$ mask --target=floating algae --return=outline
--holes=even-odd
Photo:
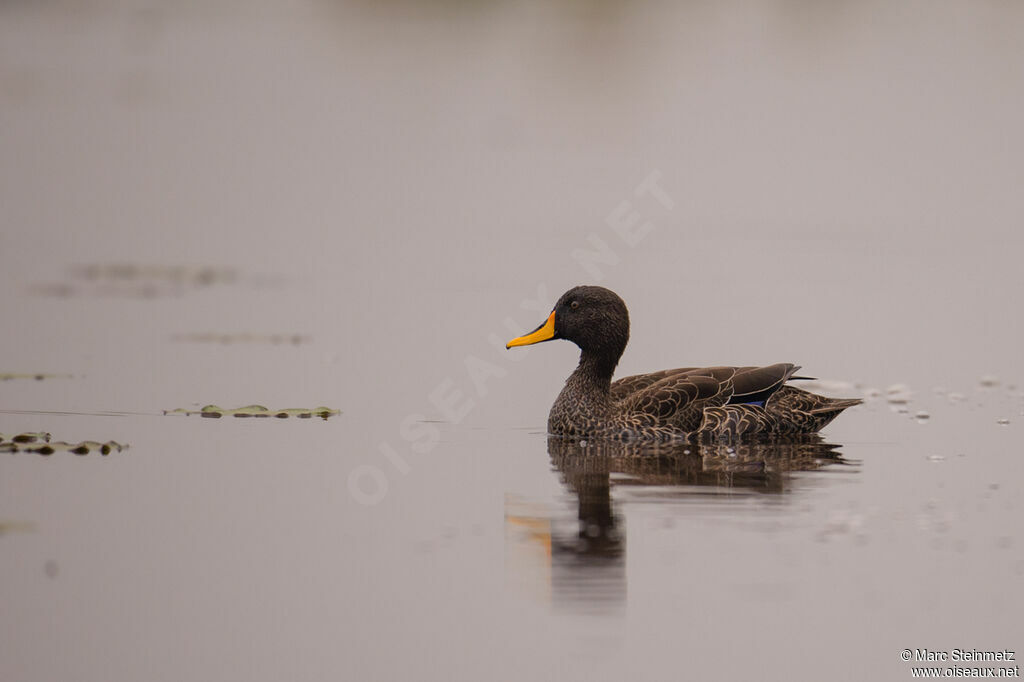
[[[115,441],[100,442],[96,441],[83,441],[72,443],[61,441],[51,441],[51,434],[43,432],[29,432],[15,435],[9,438],[0,433],[0,452],[16,453],[23,452],[34,453],[42,455],[51,455],[57,452],[68,452],[78,455],[85,455],[91,453],[98,453],[106,456],[112,452],[120,452],[128,448],[128,444],[122,444]]]
[[[175,334],[171,337],[173,341],[192,343],[211,343],[225,345],[242,344],[298,345],[311,342],[311,336],[295,333],[264,334],[244,333],[217,333],[209,332],[205,333]]]
[[[9,440],[14,443],[21,444],[43,442],[48,443],[51,439],[51,434],[44,432],[27,432],[12,436]],[[0,443],[8,439],[2,434],[0,434]]]
[[[0,373],[0,381],[22,380],[26,379],[40,381],[47,379],[66,378],[70,378],[73,376],[69,374],[26,373]]]
[[[77,278],[92,281],[123,281],[156,280],[185,283],[193,285],[202,286],[219,283],[231,283],[238,277],[233,269],[212,266],[154,265],[144,265],[114,262],[103,264],[85,264],[74,266],[70,273]]]
[[[35,529],[35,524],[27,521],[6,521],[0,520],[0,537],[7,533],[18,532],[33,532]]]
[[[323,407],[318,407],[310,409],[300,408],[290,408],[271,410],[261,405],[249,405],[234,409],[229,409],[211,404],[195,410],[180,408],[164,411],[165,416],[177,414],[186,416],[197,415],[207,418],[220,418],[226,416],[231,416],[239,418],[268,418],[272,417],[281,419],[288,418],[308,419],[315,416],[324,420],[340,414],[340,410]]]
[[[232,269],[209,266],[178,266],[140,265],[129,263],[110,263],[106,264],[86,264],[73,267],[65,281],[42,283],[32,286],[32,291],[37,294],[64,298],[82,295],[152,298],[160,296],[180,295],[186,292],[216,285],[235,283],[238,274]]]

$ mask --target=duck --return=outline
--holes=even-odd
[[[547,426],[549,437],[577,440],[640,441],[733,441],[816,434],[847,408],[860,404],[862,400],[829,398],[791,385],[790,381],[812,378],[796,375],[800,367],[792,363],[752,366],[683,367],[611,379],[629,340],[629,312],[624,302],[615,292],[600,286],[585,285],[571,288],[558,299],[547,319],[533,331],[508,341],[506,349],[560,339],[571,341],[580,348],[579,362],[549,411]]]

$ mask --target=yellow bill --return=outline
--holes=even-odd
[[[533,332],[513,339],[506,344],[506,349],[516,346],[522,346],[534,344],[554,338],[555,332],[555,313],[553,310],[545,322]]]

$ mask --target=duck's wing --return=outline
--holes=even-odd
[[[646,388],[670,376],[689,372],[697,368],[690,367],[665,370],[649,373],[629,376],[619,379],[611,383],[611,397],[615,400],[620,400],[631,394]]]
[[[653,424],[671,426],[686,431],[694,431],[701,425],[704,408],[726,404],[733,393],[733,377],[736,368],[704,368],[696,372],[683,370],[671,373],[645,387],[630,393],[620,401],[620,408],[629,416],[636,417]]]
[[[789,380],[800,367],[790,363],[780,363],[762,367],[755,366],[735,367],[726,366],[706,367],[686,367],[630,376],[611,382],[611,395],[614,400],[622,400],[634,393],[642,390],[671,377],[709,376],[724,381],[731,378],[734,383],[734,390],[729,403],[741,403],[762,402],[766,400]]]
[[[779,363],[762,367],[745,367],[737,368],[733,379],[735,390],[729,401],[730,404],[751,403],[761,403],[767,400],[781,388],[794,374],[800,367],[790,363]]]

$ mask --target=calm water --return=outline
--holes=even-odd
[[[121,453],[0,452],[0,679],[14,680],[910,679],[902,649],[1024,650],[1022,497],[1021,237],[1024,82],[1024,8],[999,3],[763,4],[327,3],[113,4],[0,4],[0,317],[0,434],[48,432],[52,441],[128,443]],[[827,428],[822,441],[789,448],[670,449],[649,453],[549,444],[543,431],[548,409],[577,355],[568,343],[504,351],[505,340],[538,326],[561,291],[580,282],[603,283],[625,298],[634,324],[622,374],[693,364],[798,362],[832,394],[870,397]],[[206,405],[342,410],[327,420],[163,415]]]

